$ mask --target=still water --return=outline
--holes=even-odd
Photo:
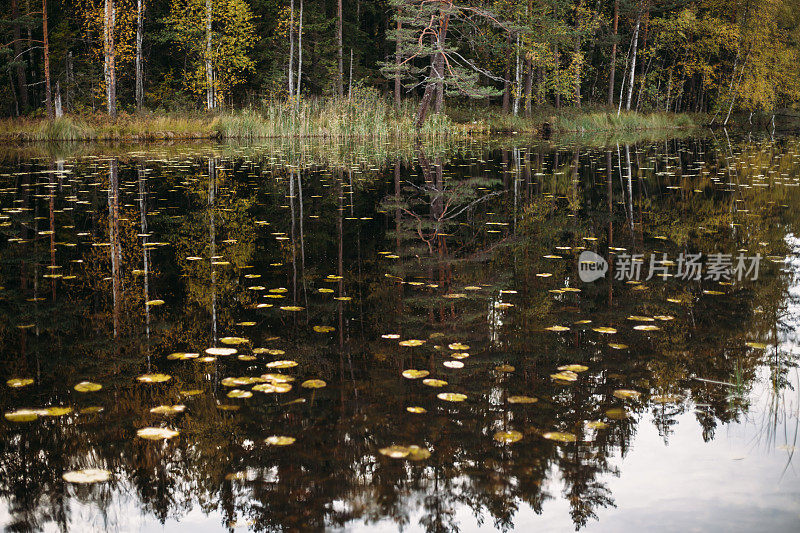
[[[800,525],[798,334],[800,317],[800,139],[736,137],[710,133],[679,139],[617,143],[504,139],[410,146],[340,147],[195,145],[11,151],[0,160],[0,405],[0,521],[7,531],[534,531],[796,531]],[[579,254],[591,250],[609,262],[604,278],[581,281]],[[701,253],[701,271],[687,277],[684,258]],[[759,265],[737,277],[737,257]],[[730,269],[714,270],[712,254],[728,258]]]

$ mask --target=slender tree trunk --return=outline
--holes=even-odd
[[[401,78],[399,70],[402,61],[401,52],[401,33],[402,25],[398,12],[396,26],[397,35],[396,40],[396,47],[395,62],[396,68],[394,82],[394,91],[395,105],[399,111],[401,104]],[[341,0],[339,0],[340,4],[341,6]]]
[[[337,48],[338,70],[338,74],[337,87],[338,95],[341,99],[344,95],[343,72],[343,0],[338,0],[337,5],[337,19],[336,23],[337,37]],[[397,50],[399,55],[399,36],[398,38]]]
[[[632,97],[634,85],[637,51],[638,37],[641,20],[641,16],[637,15],[633,38],[632,49],[632,55],[630,72],[628,86],[628,92],[626,102],[626,111],[630,111]]]
[[[640,61],[639,72],[639,89],[635,109],[638,113],[639,107],[639,101],[645,85],[647,72],[651,61],[646,62]],[[642,33],[642,42],[641,46],[644,54],[647,48],[649,29],[650,6],[648,2],[646,5],[646,10],[644,14],[644,27]],[[652,55],[649,59],[652,60]]]
[[[504,84],[502,106],[502,111],[504,114],[508,114],[510,109],[510,102],[511,82],[510,84],[511,69],[510,62],[506,58],[506,66],[504,76]],[[510,33],[507,36],[507,46],[510,48],[512,41]]]
[[[61,95],[60,83],[57,81],[55,86],[54,107],[55,118],[61,118],[63,115],[63,111]]]
[[[49,120],[53,120],[53,109],[51,93],[50,68],[49,61],[49,44],[48,27],[47,4],[47,0],[42,0],[42,14],[43,36],[44,63],[45,77],[45,94],[47,114]]]
[[[212,31],[213,11],[212,0],[206,0],[205,5],[205,22],[206,38],[205,61],[207,109],[212,111],[216,106],[216,101],[214,87],[214,79],[212,55],[213,54],[212,39]]]
[[[525,62],[525,70],[524,93],[524,102],[525,116],[530,118],[531,112],[532,86],[533,82],[533,73],[532,60],[528,57]]]
[[[302,62],[302,39],[303,17],[303,0],[300,0],[299,26],[298,31],[298,67],[297,76],[296,99],[295,105],[298,106],[301,92]]]
[[[19,22],[20,13],[19,11],[18,0],[12,0],[11,5],[13,22],[14,56],[14,61],[17,62],[16,71],[16,78],[19,94],[20,112],[25,113],[29,107],[27,80],[25,65],[22,61],[23,52],[21,32],[21,26]]]
[[[137,0],[137,15],[136,38],[135,77],[135,95],[137,111],[141,111],[143,107],[144,92],[143,81],[143,32],[145,0]]]
[[[582,62],[580,56],[581,43],[580,26],[582,2],[579,1],[576,11],[575,22],[575,61],[579,63],[575,72],[574,87],[574,91],[576,107],[581,108],[581,72]]]
[[[520,37],[517,35],[515,50],[516,48],[515,75],[515,89],[513,105],[513,112],[515,116],[518,114],[521,94],[521,70],[520,47]]]
[[[291,0],[290,5],[290,17],[289,40],[289,54],[288,77],[288,89],[289,99],[291,99],[294,93],[294,83],[293,79],[294,73],[294,0]]]

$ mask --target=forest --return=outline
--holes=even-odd
[[[352,122],[365,111],[403,114],[409,128],[420,129],[442,113],[462,124],[487,116],[528,117],[594,110],[610,115],[637,113],[703,113],[710,123],[727,124],[733,114],[745,120],[791,111],[800,98],[800,0],[400,0],[3,0],[0,57],[0,115],[10,118],[47,119],[69,116],[102,116],[115,121],[121,116],[164,116],[255,112],[262,121],[292,120],[289,131],[300,132],[294,122],[348,105]]]

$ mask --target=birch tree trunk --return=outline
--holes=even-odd
[[[302,43],[303,21],[303,0],[300,0],[299,26],[298,39],[298,67],[297,78],[296,97],[295,106],[299,105],[299,102],[301,91],[302,63]]]
[[[288,78],[288,92],[290,100],[294,92],[294,85],[293,81],[294,67],[293,63],[294,53],[294,0],[291,0],[290,5],[290,15],[289,44],[289,55]]]
[[[613,107],[614,103],[614,89],[616,65],[617,43],[618,30],[619,10],[619,0],[615,0],[614,7],[613,30],[613,34],[614,40],[612,44],[612,47],[610,63],[609,83],[608,90],[608,105]]]
[[[51,94],[51,87],[49,61],[49,45],[48,28],[47,5],[46,0],[42,0],[42,13],[43,35],[44,64],[45,76],[45,95],[47,114],[49,120],[53,120],[53,108]]]
[[[575,72],[574,87],[574,92],[576,105],[579,109],[581,106],[581,74],[582,60],[580,56],[581,41],[580,30],[581,14],[582,2],[579,2],[576,9],[575,22],[575,57],[574,59],[578,65]]]
[[[502,105],[502,110],[504,114],[508,113],[510,109],[510,81],[509,79],[511,75],[510,64],[506,60],[506,66],[504,74],[504,83]],[[507,36],[507,45],[510,46],[512,42],[510,32]]]
[[[521,70],[520,47],[520,38],[518,34],[516,41],[516,54],[515,77],[515,89],[513,105],[513,112],[514,116],[518,115],[521,91]]]
[[[144,90],[143,83],[143,56],[142,58],[144,11],[145,7],[144,0],[137,0],[137,15],[136,38],[135,77],[135,95],[137,111],[141,111],[143,107]]]
[[[205,5],[206,13],[206,45],[205,58],[207,107],[208,111],[214,109],[216,105],[216,100],[214,92],[214,80],[212,56],[213,49],[212,46],[212,25],[213,17],[212,0],[206,0]]]
[[[626,100],[626,111],[630,110],[634,85],[637,50],[638,38],[641,16],[637,15],[633,38],[632,49],[632,55],[628,86],[628,92]]]
[[[342,98],[344,94],[343,89],[344,85],[343,84],[343,0],[338,0],[337,5],[337,48],[338,70],[337,90],[339,98]],[[398,41],[398,55],[399,53],[399,39]]]

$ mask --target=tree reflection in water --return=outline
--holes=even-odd
[[[10,531],[39,530],[48,524],[127,528],[114,510],[127,505],[163,523],[199,510],[219,516],[225,528],[241,523],[254,530],[306,530],[382,521],[437,531],[458,530],[460,508],[501,530],[513,529],[522,507],[540,515],[547,500],[566,501],[574,528],[581,529],[616,503],[607,481],[620,474],[618,458],[627,456],[639,425],[652,422],[666,444],[683,414],[694,413],[704,440],[747,415],[759,371],[769,376],[764,393],[775,397],[774,418],[762,431],[777,427],[783,391],[792,385],[795,361],[785,344],[795,336],[794,268],[782,268],[784,256],[798,254],[798,142],[792,138],[729,145],[713,139],[689,139],[585,149],[577,144],[416,146],[395,156],[322,162],[298,152],[217,148],[213,154],[77,156],[52,164],[46,159],[7,159],[2,165],[2,354],[6,378],[32,377],[34,385],[2,389],[3,410],[71,406],[69,414],[3,424],[0,488]],[[637,285],[606,279],[587,285],[576,280],[577,254],[585,247],[614,260],[615,253],[756,252],[769,257],[758,280],[739,283],[653,279]],[[226,377],[286,373],[295,377],[291,391],[234,398]],[[112,471],[111,481],[88,486],[65,483],[62,473],[92,466]],[[419,461],[389,458],[378,451],[391,445],[418,445],[432,454]],[[137,428],[176,427],[181,435],[162,443],[135,438]],[[572,384],[551,379],[558,366],[577,363],[589,366]],[[225,346],[225,337],[246,337],[235,355],[209,358],[205,348]],[[438,389],[400,375],[413,367],[449,383]],[[656,331],[634,331],[636,316],[658,317]],[[135,377],[153,371],[171,375],[164,383],[142,384]],[[166,416],[149,412],[155,405],[186,405],[185,412]],[[493,437],[497,431],[519,431],[522,440],[500,445]],[[72,385],[87,380],[103,384],[101,392],[78,393]],[[290,446],[268,446],[270,434],[295,437]],[[439,401],[438,392],[466,393],[465,402]],[[274,370],[265,365],[274,360],[296,360],[297,367]],[[574,443],[542,438],[546,432],[572,433]],[[326,388],[304,390],[299,383],[312,378],[325,380]],[[640,391],[639,399],[618,399],[619,388]],[[404,339],[425,340],[419,347],[397,346]],[[513,403],[511,396],[536,397],[536,403]],[[593,330],[600,326],[617,329],[611,336]]]

